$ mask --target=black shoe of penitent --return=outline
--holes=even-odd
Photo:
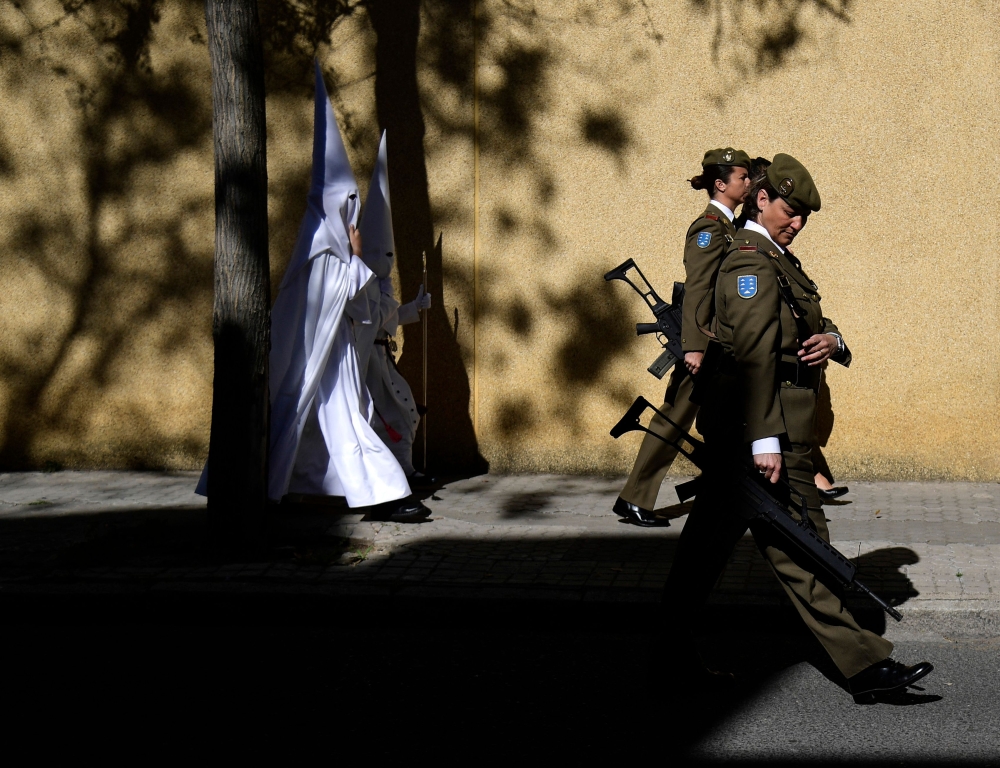
[[[415,490],[432,488],[438,484],[437,478],[429,475],[424,474],[418,471],[416,471],[407,476],[407,481],[411,488]]]
[[[403,500],[388,516],[388,520],[394,522],[419,522],[424,520],[431,514],[431,510],[424,505],[418,500],[411,499]]]

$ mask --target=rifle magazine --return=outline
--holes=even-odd
[[[655,361],[649,366],[647,370],[658,379],[662,379],[667,372],[677,363],[677,357],[670,351],[665,349]]]

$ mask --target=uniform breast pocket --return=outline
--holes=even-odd
[[[794,387],[782,383],[779,393],[786,433],[790,442],[802,444],[812,444],[814,440],[814,419],[816,400],[816,393],[811,389]]]

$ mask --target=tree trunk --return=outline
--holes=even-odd
[[[265,104],[263,54],[256,0],[206,0],[206,17],[212,78],[216,224],[215,239],[213,333],[215,350],[213,401],[208,480],[210,521],[217,543],[243,548],[261,545],[266,507],[269,404],[268,380],[270,284],[269,279]]]

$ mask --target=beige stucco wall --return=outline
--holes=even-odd
[[[268,60],[270,216],[273,276],[277,286],[302,212],[311,140],[311,55],[318,52],[364,190],[381,127],[388,128],[400,286],[407,300],[420,282],[420,253],[427,250],[436,302],[431,319],[430,453],[436,464],[471,465],[479,453],[496,470],[627,472],[639,438],[611,441],[606,431],[636,394],[662,398],[662,386],[644,370],[658,352],[652,339],[635,339],[630,324],[645,319],[638,299],[624,285],[603,283],[602,273],[632,255],[664,294],[681,274],[682,235],[705,199],[685,186],[705,148],[730,144],[764,156],[788,151],[809,166],[824,200],[795,247],[856,354],[851,370],[830,369],[834,427],[826,452],[834,470],[848,476],[998,478],[997,268],[988,228],[995,215],[998,99],[997,6],[985,0],[958,5],[940,0],[764,3],[743,0],[646,2],[396,2],[372,19],[360,9],[334,20],[309,14],[313,4],[260,0]],[[210,86],[201,2],[93,2],[70,14],[55,0],[0,5],[0,234],[0,466],[200,466],[207,448],[211,390],[212,159]],[[409,339],[401,363],[419,393],[419,338]]]

